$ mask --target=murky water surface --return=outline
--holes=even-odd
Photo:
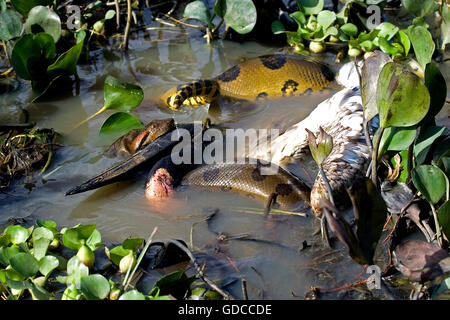
[[[104,152],[110,142],[100,138],[98,132],[103,122],[112,112],[107,112],[69,134],[74,125],[99,109],[103,101],[103,83],[108,74],[144,87],[145,101],[132,113],[146,123],[155,119],[173,117],[179,123],[201,120],[208,116],[215,122],[219,122],[230,128],[285,128],[305,118],[319,102],[330,96],[332,92],[274,102],[251,104],[221,101],[221,108],[202,107],[175,113],[158,106],[158,96],[168,88],[190,80],[211,78],[244,59],[276,52],[280,49],[255,43],[238,43],[218,41],[209,47],[197,31],[162,26],[157,30],[151,30],[131,41],[129,53],[124,54],[106,47],[94,51],[91,63],[79,66],[80,85],[79,92],[74,88],[72,94],[47,102],[28,104],[30,89],[24,82],[21,89],[0,98],[5,107],[20,105],[28,111],[31,120],[46,128],[53,128],[62,135],[62,145],[45,176],[34,176],[32,181],[35,185],[30,191],[23,180],[13,186],[11,190],[0,195],[0,223],[4,224],[11,218],[52,219],[62,226],[96,223],[106,243],[122,242],[126,237],[148,237],[154,227],[158,227],[157,237],[181,239],[206,253],[214,255],[228,267],[224,274],[218,274],[216,269],[208,269],[223,279],[246,277],[250,298],[283,299],[302,298],[311,286],[331,288],[359,279],[362,267],[352,262],[343,248],[338,244],[339,252],[324,247],[318,236],[313,234],[318,226],[314,218],[292,217],[284,216],[266,219],[243,208],[257,208],[261,211],[265,204],[242,195],[189,189],[180,190],[175,200],[162,210],[156,210],[149,207],[144,196],[145,172],[126,182],[117,183],[92,191],[72,196],[64,196],[67,190],[111,166],[117,160],[104,157]],[[232,237],[245,235],[249,238],[270,241],[266,243],[255,241],[233,240],[219,242],[216,238],[220,232]],[[240,281],[230,282],[228,289],[237,296],[241,296]],[[219,212],[209,224],[202,222],[209,212],[209,208],[218,208]],[[448,111],[440,118],[448,125]],[[445,76],[449,78],[449,68],[444,68]],[[332,61],[332,56],[324,56],[325,60]],[[302,250],[304,244],[309,246]]]

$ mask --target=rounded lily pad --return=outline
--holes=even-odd
[[[130,290],[120,296],[119,300],[145,300],[145,296],[143,294],[136,290]]]
[[[11,242],[14,244],[19,244],[24,242],[28,239],[29,235],[28,230],[25,228],[19,225],[12,225],[14,226],[9,226],[4,230],[4,234],[9,234],[11,237]]]
[[[230,27],[237,32],[241,34],[246,34],[252,31],[256,23],[257,17],[257,13],[256,8],[252,0],[226,0],[226,10],[223,16],[226,25]]]
[[[136,85],[125,82],[111,76],[108,76],[105,81],[104,88],[104,98],[105,102],[104,105],[106,109],[111,109],[125,111],[129,111],[137,107],[142,102],[144,95],[142,88]]]
[[[210,26],[211,22],[211,15],[209,10],[206,6],[204,2],[202,0],[198,0],[196,1],[190,2],[185,8],[183,16],[186,18],[190,19],[194,19],[200,21],[206,25]]]

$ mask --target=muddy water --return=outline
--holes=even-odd
[[[314,218],[280,216],[268,219],[241,208],[256,208],[261,212],[265,204],[238,194],[185,189],[179,191],[176,198],[162,208],[150,208],[144,196],[145,172],[141,172],[134,179],[73,196],[64,196],[66,191],[112,165],[117,160],[104,157],[104,151],[111,142],[98,136],[101,125],[112,112],[107,112],[74,131],[74,125],[99,109],[103,101],[103,83],[108,74],[126,81],[138,84],[144,88],[145,98],[141,106],[132,113],[146,123],[151,120],[172,117],[179,123],[208,118],[229,128],[285,128],[303,119],[321,101],[330,96],[331,92],[281,101],[242,105],[236,102],[221,100],[219,107],[200,107],[175,113],[158,106],[158,95],[172,86],[191,80],[211,78],[246,58],[277,52],[277,48],[251,43],[240,44],[219,40],[209,47],[198,32],[163,26],[131,41],[130,50],[126,55],[104,47],[94,51],[89,64],[79,66],[80,88],[74,88],[72,94],[46,102],[28,104],[30,92],[28,84],[23,83],[20,90],[2,97],[4,105],[20,105],[29,112],[30,119],[42,127],[53,128],[62,135],[60,148],[49,169],[44,175],[16,183],[8,192],[0,195],[0,223],[4,224],[11,218],[48,219],[56,221],[60,227],[96,223],[105,243],[121,242],[127,237],[148,237],[154,227],[158,227],[157,237],[181,239],[203,252],[214,256],[227,266],[225,273],[212,273],[223,280],[246,278],[250,298],[283,299],[301,298],[310,286],[333,288],[349,281],[361,279],[358,275],[363,268],[350,260],[345,250],[338,244],[339,251],[333,251],[323,246],[318,236],[312,235],[318,226]],[[217,241],[217,233],[266,241],[242,240]],[[229,291],[241,298],[240,281],[230,281]],[[202,222],[213,207],[220,210],[209,224]],[[324,56],[330,62],[332,57]],[[211,273],[218,270],[208,269]]]

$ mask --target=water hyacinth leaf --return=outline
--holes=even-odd
[[[113,139],[113,138],[117,138],[126,134],[134,129],[140,129],[144,127],[141,121],[128,113],[122,112],[118,112],[113,114],[105,121],[100,129],[99,135],[106,137]]]
[[[142,88],[136,85],[125,82],[111,76],[108,76],[105,81],[104,88],[104,107],[107,109],[111,109],[123,111],[129,111],[139,106],[143,99],[144,95]]]
[[[273,34],[278,34],[285,33],[285,28],[282,22],[278,20],[276,20],[272,22],[271,26],[271,30]]]
[[[56,56],[56,48],[55,43],[52,37],[52,36],[47,33],[43,32],[34,35],[34,40],[38,42],[41,48],[43,54],[42,56],[48,61],[52,61]]]
[[[18,244],[23,243],[28,239],[29,235],[28,230],[25,228],[19,225],[12,225],[14,226],[9,226],[4,230],[4,234],[9,234],[11,237],[11,242],[14,244]]]
[[[435,204],[443,197],[446,191],[447,187],[447,179],[445,175],[438,167],[431,165],[422,165],[414,168],[411,173],[414,185],[430,203]]]
[[[123,248],[123,246],[121,245],[119,245],[110,250],[106,247],[105,248],[105,252],[108,257],[115,265],[119,266],[121,259],[126,256],[132,252],[132,250]]]
[[[437,142],[434,148],[433,157],[433,161],[439,165],[440,167],[442,164],[442,159],[445,157],[450,157],[450,139],[447,138],[447,139]]]
[[[400,29],[396,26],[388,22],[384,22],[382,23],[375,28],[380,31],[378,35],[379,38],[385,38],[386,40],[390,40],[396,35],[399,30]]]
[[[8,234],[3,234],[1,235],[0,236],[0,247],[7,246],[11,243],[11,236]]]
[[[28,34],[21,37],[15,44],[11,56],[11,62],[15,72],[18,76],[26,80],[31,80],[34,78],[34,74],[29,70],[29,66],[34,64],[39,63],[41,57],[40,52],[41,49],[39,43],[35,41],[33,35]]]
[[[447,237],[448,238],[450,238],[450,202],[448,199],[439,209],[437,213],[439,223],[442,228],[442,230]]]
[[[61,300],[81,300],[82,296],[82,294],[80,290],[78,290],[73,284],[69,286],[68,286],[63,293],[63,295],[61,298]]]
[[[86,245],[93,251],[94,251],[99,247],[103,245],[101,241],[101,236],[100,232],[96,229],[95,229],[86,241]]]
[[[15,38],[19,37],[21,33],[22,29],[22,22],[20,16],[15,12],[11,10],[0,11],[0,41],[8,41]]]
[[[5,267],[9,265],[10,265],[10,259],[17,254],[21,252],[19,248],[15,247],[1,247],[0,250],[0,263],[4,265]]]
[[[434,0],[402,0],[403,5],[407,11],[413,14],[417,17],[424,17],[430,14],[436,10],[439,6],[440,5],[436,4]]]
[[[363,103],[364,111],[364,115],[367,120],[372,119],[378,112],[376,99],[377,85],[378,81],[381,71],[386,64],[393,61],[387,54],[377,50],[373,55],[366,59],[361,70],[361,95]]]
[[[34,230],[32,234],[32,238],[34,251],[34,255],[37,260],[39,260],[46,255],[47,250],[49,245],[53,239],[54,237],[53,232],[44,227],[39,227]]]
[[[383,52],[392,56],[393,56],[402,52],[403,49],[399,49],[399,48],[395,46],[390,44],[385,38],[380,38],[379,40],[379,44],[380,48]]]
[[[324,0],[297,0],[298,7],[300,8],[305,15],[316,15],[322,11],[324,6]]]
[[[336,20],[336,14],[332,11],[327,10],[323,10],[318,14],[317,19],[318,23],[325,29],[326,29],[332,25]]]
[[[355,37],[358,33],[358,27],[356,26],[352,23],[347,23],[343,25],[342,25],[340,29],[343,32],[347,35],[351,37]]]
[[[444,105],[446,99],[447,93],[447,88],[446,81],[444,77],[438,67],[434,63],[430,63],[426,65],[425,74],[425,84],[429,91],[430,95],[430,108],[428,113],[421,123],[422,125],[434,122],[435,117],[442,109]]]
[[[84,295],[88,300],[101,300],[105,299],[108,295],[110,291],[110,285],[108,280],[103,276],[99,274],[92,274],[94,275],[89,275],[80,279],[80,289]]]
[[[120,296],[119,300],[146,300],[144,295],[138,291],[136,290],[131,290],[126,292]]]
[[[33,300],[50,300],[52,296],[51,295],[46,289],[40,286],[37,286],[32,283],[31,282],[31,286],[30,290]]]
[[[78,256],[74,256],[68,261],[67,266],[67,275],[69,276],[58,276],[56,279],[58,282],[69,285],[72,284],[76,286],[78,286],[80,282],[81,278],[85,277],[89,275],[89,268],[79,261]]]
[[[55,269],[59,266],[59,261],[57,258],[53,256],[48,255],[43,257],[39,260],[39,269],[40,273],[46,277]]]
[[[299,27],[305,24],[306,24],[307,21],[305,16],[301,11],[298,11],[291,13],[289,16],[295,20],[299,26]]]
[[[19,13],[25,17],[27,17],[30,10],[35,7],[38,6],[42,6],[51,5],[53,2],[53,0],[12,0],[10,1],[13,6]]]
[[[407,30],[408,36],[411,41],[414,51],[417,60],[421,66],[425,71],[426,65],[431,62],[432,56],[435,50],[435,44],[429,31],[425,27],[421,26],[410,26]]]
[[[442,163],[442,164],[444,168],[445,173],[447,177],[450,177],[450,157],[444,157],[441,159]]]
[[[206,25],[211,25],[211,15],[209,10],[206,6],[204,2],[202,0],[198,0],[196,1],[190,2],[185,8],[183,15],[183,17],[190,19],[194,19],[200,21]]]
[[[241,34],[246,34],[252,31],[256,23],[257,17],[257,13],[256,8],[252,0],[226,0],[226,10],[223,16],[223,18],[227,26],[231,27],[232,29]]]
[[[195,281],[195,277],[187,277],[184,270],[179,270],[166,275],[160,279],[156,282],[155,287],[158,287],[160,290],[160,294],[163,295],[171,294],[176,298],[180,298],[184,296],[185,292],[190,289],[189,288],[193,281]]]
[[[124,240],[122,244],[122,247],[127,250],[131,250],[134,251],[138,250],[141,246],[143,242],[144,239],[140,238],[129,238],[125,240]]]
[[[57,235],[58,233],[57,226],[56,222],[49,220],[44,220],[38,219],[37,218],[36,223],[39,227],[44,227],[51,231],[52,231],[53,235]]]
[[[378,81],[376,98],[380,117],[380,126],[386,128],[391,126],[404,127],[415,125],[424,118],[428,111],[430,103],[430,96],[428,91],[421,79],[409,71],[406,67],[396,63],[386,63],[382,70]]]
[[[26,277],[31,277],[35,275],[39,270],[39,264],[37,260],[30,254],[29,253],[21,252],[11,257],[10,262],[11,267],[16,271]]]
[[[406,149],[413,143],[416,136],[416,125],[411,127],[390,127],[385,129],[382,136],[380,144],[379,154],[381,154],[385,151],[401,151]]]
[[[86,35],[85,31],[81,30],[81,31],[77,33],[77,43],[71,48],[58,57],[58,58],[52,65],[48,66],[47,71],[50,75],[58,75],[63,74],[72,75],[77,73],[76,66],[83,48],[84,40]]]
[[[448,135],[448,129],[445,127],[434,126],[430,126],[423,129],[420,133],[414,146],[414,152],[416,159],[416,163],[420,164],[424,163],[427,157],[429,151],[433,144],[435,140],[444,135]]]
[[[400,42],[402,45],[404,49],[404,56],[408,56],[411,47],[411,43],[407,35],[404,31],[399,30],[398,33],[399,38]]]
[[[39,26],[38,30],[42,30],[49,34],[53,37],[55,43],[57,43],[61,35],[61,21],[58,15],[53,11],[46,7],[42,6],[36,6],[29,11],[27,20],[26,21],[24,27],[26,33],[37,33],[33,31],[36,29],[35,25]]]
[[[13,280],[9,278],[7,278],[6,281],[7,284],[11,289],[18,290],[30,289],[32,287],[32,283],[29,281]]]
[[[91,225],[79,225],[75,227],[67,229],[65,231],[63,234],[63,244],[69,249],[73,250],[77,250],[84,244],[94,231],[97,225],[93,224]]]

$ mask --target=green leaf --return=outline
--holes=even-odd
[[[323,10],[318,14],[317,19],[318,23],[325,29],[326,29],[333,24],[336,20],[336,14],[332,11],[327,10]]]
[[[28,34],[20,38],[15,44],[12,53],[11,58],[11,62],[15,72],[18,76],[26,80],[31,80],[34,78],[34,74],[29,70],[29,66],[34,64],[39,63],[41,56],[41,49],[39,43],[35,41],[33,35]]]
[[[406,149],[413,143],[416,136],[416,125],[411,127],[390,127],[385,129],[382,136],[380,144],[379,153],[380,154],[384,153],[384,151],[401,151]]]
[[[383,22],[374,29],[380,30],[379,34],[378,35],[379,38],[385,38],[386,40],[390,40],[396,35],[399,30],[400,29],[396,26],[388,22]]]
[[[423,119],[428,111],[430,103],[430,96],[428,90],[421,79],[417,76],[409,71],[406,67],[396,63],[390,63],[386,64],[383,68],[379,77],[377,87],[377,103],[380,116],[380,126],[386,128],[391,126],[402,127],[406,127],[414,125]]]
[[[108,10],[105,15],[105,20],[108,20],[114,18],[116,14],[116,11],[114,10]]]
[[[96,227],[95,223],[90,225],[79,225],[72,228],[66,229],[63,235],[63,244],[69,249],[73,250],[77,250],[84,244],[94,231]]]
[[[38,262],[31,254],[22,252],[24,253],[19,253],[13,256],[10,260],[11,267],[16,271],[26,277],[31,277],[35,275],[39,270],[39,264]]]
[[[106,247],[105,246],[105,251],[110,260],[116,265],[119,266],[120,262],[121,259],[126,256],[132,252],[132,250],[123,248],[123,246],[121,245],[119,245],[110,250]]]
[[[10,259],[17,254],[20,253],[20,249],[16,247],[1,247],[0,250],[0,263],[2,263],[5,267],[9,265],[10,265]]]
[[[41,48],[41,57],[46,60],[51,61],[56,57],[56,48],[55,43],[51,35],[47,33],[43,32],[39,33],[34,35],[34,41],[38,42]],[[47,63],[47,61],[44,62]]]
[[[118,112],[113,114],[105,121],[100,129],[100,135],[113,139],[124,135],[134,129],[140,129],[144,127],[140,120],[128,113],[122,112]]]
[[[120,296],[119,300],[145,300],[145,296],[141,293],[136,290],[131,290],[126,292]]]
[[[53,221],[49,220],[42,220],[38,219],[37,218],[36,223],[39,227],[44,227],[51,231],[52,231],[53,235],[56,236],[60,233],[58,232],[57,228],[57,224]]]
[[[81,291],[77,289],[74,285],[69,285],[65,290],[61,299],[62,300],[81,300],[82,296],[82,295]]]
[[[54,256],[47,255],[49,256],[47,256],[42,257],[39,261],[39,269],[40,273],[46,277],[55,269],[59,266],[59,260]]]
[[[12,225],[14,226],[9,226],[4,230],[4,234],[9,234],[11,237],[11,242],[14,244],[18,244],[26,242],[29,236],[28,230],[23,227],[19,225]]]
[[[211,15],[209,10],[206,6],[204,2],[202,0],[199,0],[191,2],[185,7],[183,17],[190,19],[194,19],[203,22],[205,25],[210,26],[211,24]]]
[[[447,180],[444,173],[437,167],[432,165],[422,165],[413,169],[411,173],[414,185],[423,195],[430,203],[435,204],[442,198],[446,191],[447,185]]]
[[[378,112],[376,99],[377,85],[381,71],[388,62],[392,62],[392,59],[387,55],[379,51],[377,51],[364,62],[361,72],[361,95],[363,103],[364,111],[364,115],[367,120],[372,119]]]
[[[138,250],[141,246],[143,242],[144,239],[140,238],[127,238],[127,239],[123,241],[122,246],[125,250],[126,249],[134,251]]]
[[[34,251],[34,255],[37,260],[39,260],[46,255],[47,250],[49,245],[53,239],[54,237],[53,232],[44,227],[38,227],[33,231],[32,236],[33,245]]]
[[[379,45],[381,50],[385,53],[390,55],[393,56],[397,54],[402,53],[403,49],[399,49],[399,48],[395,46],[390,44],[385,38],[381,38],[377,41],[379,41]]]
[[[10,0],[11,3],[17,11],[25,17],[27,17],[30,10],[35,7],[40,5],[42,6],[51,5],[53,1],[54,0]]]
[[[53,37],[55,44],[58,41],[61,35],[61,21],[58,15],[53,11],[46,7],[42,6],[37,6],[30,10],[28,17],[25,23],[24,28],[26,33],[37,33],[33,31],[36,24],[45,32],[49,34]]]
[[[408,37],[411,41],[414,51],[417,60],[421,66],[425,71],[426,65],[431,62],[431,59],[435,49],[435,44],[429,31],[425,27],[421,26],[410,26],[407,30]]]
[[[431,147],[435,140],[444,135],[448,134],[448,130],[444,127],[434,126],[428,126],[430,127],[423,128],[420,133],[414,146],[414,152],[417,164],[422,164],[426,159],[429,151]]]
[[[447,200],[439,209],[437,213],[440,226],[442,227],[442,230],[449,239],[450,235],[450,200]]]
[[[417,17],[424,17],[430,14],[435,11],[436,11],[439,6],[440,5],[436,4],[434,0],[402,0],[402,3],[406,10],[413,14]]]
[[[15,12],[11,10],[8,10],[0,12],[0,41],[8,41],[15,38],[19,37],[21,33],[22,29],[22,24],[20,16]]]
[[[108,295],[110,291],[110,285],[108,280],[103,276],[99,274],[94,274],[81,278],[80,282],[81,286],[80,289],[85,296],[89,300],[101,300],[105,299]]]
[[[47,68],[47,71],[49,74],[54,76],[63,74],[72,75],[77,73],[76,66],[83,48],[84,41],[86,34],[82,29],[78,34],[77,39],[77,43],[71,48],[60,56],[58,58],[54,63]]]
[[[87,246],[93,251],[94,251],[99,247],[103,245],[101,241],[101,236],[100,232],[96,229],[95,229],[87,240],[86,243]]]
[[[31,282],[31,286],[30,291],[34,300],[50,300],[52,296],[51,295],[45,288],[38,286],[37,286],[32,283]]]
[[[252,0],[226,0],[226,10],[223,18],[226,24],[237,32],[241,34],[246,34],[252,31],[256,23],[257,19],[257,13],[256,8]]]
[[[78,257],[75,255],[68,261],[67,266],[67,272],[68,276],[59,276],[55,279],[59,282],[62,283],[69,285],[72,284],[76,286],[79,284],[81,279],[89,275],[89,268],[79,261]]]
[[[32,283],[28,280],[22,281],[18,280],[14,280],[7,278],[6,281],[7,284],[11,289],[18,290],[30,289],[32,287]]]
[[[277,20],[276,20],[272,22],[271,26],[271,30],[273,34],[278,34],[285,33],[285,28],[281,21]]]
[[[105,81],[104,88],[104,98],[105,102],[104,107],[107,109],[111,109],[123,111],[129,111],[139,106],[143,99],[144,95],[142,88],[136,85],[124,82],[111,76],[108,76]]]
[[[402,45],[404,49],[404,55],[405,57],[408,56],[411,47],[411,43],[407,35],[404,31],[399,30],[398,33],[399,38],[400,42]]]
[[[422,125],[434,122],[436,116],[442,109],[445,103],[446,98],[447,94],[447,88],[446,81],[444,77],[438,67],[434,63],[430,63],[426,65],[425,74],[425,84],[430,94],[430,108],[426,116],[421,123]]]
[[[340,30],[345,33],[345,34],[349,36],[354,37],[357,35],[358,31],[358,30],[357,26],[351,23],[346,23],[340,27]]]
[[[163,295],[170,294],[177,298],[182,298],[187,290],[188,290],[192,282],[195,281],[195,277],[187,277],[183,270],[179,270],[166,275],[160,279],[156,282],[155,287],[158,287],[160,290],[160,294]]]
[[[297,0],[298,7],[306,14],[304,15],[316,15],[323,10],[324,4],[324,0]]]
[[[300,27],[305,24],[306,24],[306,19],[304,14],[300,11],[298,11],[291,13],[289,16],[295,20],[299,26]]]
[[[8,246],[11,242],[11,236],[8,234],[4,234],[0,235],[0,247],[4,246]]]

